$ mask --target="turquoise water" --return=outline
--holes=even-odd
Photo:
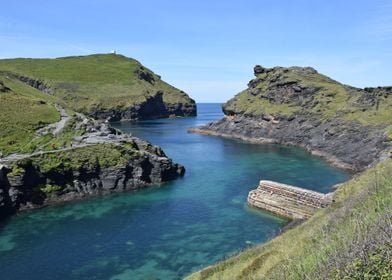
[[[267,240],[277,234],[286,221],[261,211],[250,209],[246,206],[246,194],[257,185],[259,179],[268,179],[300,186],[328,193],[331,186],[348,178],[348,174],[331,167],[323,161],[300,149],[274,145],[256,145],[220,138],[187,133],[185,129],[221,118],[220,104],[198,104],[198,118],[173,119],[146,121],[135,124],[127,123],[115,124],[118,128],[146,139],[163,147],[168,156],[187,167],[186,175],[182,178],[164,185],[135,193],[124,193],[56,207],[50,207],[14,217],[0,227],[0,279],[178,279],[196,270],[213,263],[239,250]]]

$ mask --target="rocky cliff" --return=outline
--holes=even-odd
[[[179,103],[169,104],[164,102],[163,97],[163,91],[158,91],[153,95],[149,96],[143,101],[136,105],[131,106],[123,108],[103,109],[98,109],[88,114],[92,117],[96,119],[104,119],[110,121],[139,120],[174,117],[181,116],[196,116],[196,104],[192,99],[187,103]]]
[[[361,171],[381,157],[387,157],[392,145],[392,87],[385,87],[360,89],[341,84],[319,73],[312,68],[293,67],[287,68],[280,67],[264,68],[258,65],[254,69],[254,74],[256,78],[250,81],[247,88],[223,105],[224,119],[190,131],[236,138],[258,142],[267,142],[296,145],[303,147],[316,154],[324,156],[336,165],[356,171]]]
[[[33,154],[30,156],[8,162],[4,160],[0,166],[0,219],[20,210],[30,209],[63,202],[81,199],[93,196],[139,189],[153,184],[157,184],[172,180],[184,174],[185,170],[183,166],[172,162],[160,148],[140,139],[121,134],[109,134],[110,141],[106,141],[101,131],[97,133],[101,138],[93,137],[77,147]]]

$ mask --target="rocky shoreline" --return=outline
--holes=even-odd
[[[86,168],[78,169],[70,169],[56,173],[50,172],[51,173],[42,172],[35,166],[26,166],[26,171],[22,175],[14,176],[7,176],[12,170],[4,166],[0,166],[0,218],[19,212],[74,201],[86,199],[96,196],[105,195],[118,192],[135,191],[147,187],[160,184],[174,179],[184,174],[185,170],[183,166],[174,163],[166,157],[160,157],[150,154],[145,154],[130,161],[122,166],[102,169],[98,167],[91,169]],[[148,165],[148,169],[143,169]]]
[[[300,144],[300,143],[289,142],[279,141],[278,139],[259,137],[251,137],[245,136],[241,134],[234,134],[226,133],[208,129],[207,127],[197,127],[195,128],[189,128],[188,131],[190,133],[195,133],[205,135],[227,138],[228,139],[232,139],[244,141],[253,144],[278,144],[283,145],[294,146],[302,148],[311,153],[312,155],[320,157],[327,161],[331,165],[340,169],[346,170],[351,172],[355,172],[357,171],[356,167],[352,165],[341,160],[335,156],[321,151],[312,149],[312,147]]]
[[[80,122],[75,125],[84,124],[87,132],[82,136],[74,136],[74,143],[72,147],[23,155],[13,155],[0,161],[0,220],[18,212],[79,200],[101,195],[105,195],[118,192],[133,191],[150,186],[160,184],[177,178],[185,174],[185,168],[181,165],[172,162],[164,153],[160,147],[152,145],[146,141],[123,133],[112,128],[108,125],[85,117],[79,113]]]
[[[221,120],[199,127],[189,129],[189,132],[239,139],[253,143],[272,143],[298,146],[303,148],[315,155],[323,157],[333,165],[337,167],[357,172],[363,171],[376,163],[381,159],[389,158],[392,145],[392,139],[388,129],[390,124],[389,115],[390,110],[389,105],[392,94],[392,87],[384,87],[360,89],[343,85],[319,73],[311,67],[265,68],[258,65],[254,69],[255,78],[249,82],[248,88],[240,93],[223,105],[223,111],[225,115]]]

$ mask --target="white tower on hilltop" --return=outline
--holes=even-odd
[[[111,50],[110,53],[112,54],[116,54],[116,50]]]

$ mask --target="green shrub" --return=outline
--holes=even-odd
[[[47,184],[45,185],[41,185],[38,187],[40,191],[44,192],[45,194],[49,194],[59,191],[63,189],[63,187],[56,185]]]

